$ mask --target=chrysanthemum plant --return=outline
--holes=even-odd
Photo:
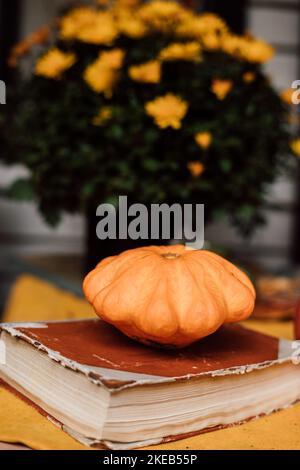
[[[10,190],[11,195],[22,197],[36,196],[41,211],[50,224],[57,223],[62,212],[83,211],[92,205],[115,201],[119,195],[128,195],[132,201],[146,203],[198,202],[206,204],[206,214],[209,219],[226,214],[243,231],[249,230],[261,221],[267,187],[275,179],[285,162],[289,143],[286,108],[261,66],[273,56],[273,49],[263,41],[249,36],[237,36],[230,31],[222,19],[212,14],[197,14],[175,2],[156,0],[141,5],[133,0],[123,0],[107,5],[99,4],[72,9],[52,25],[33,34],[14,49],[10,61],[13,66],[19,65],[21,56],[32,52],[32,46],[38,47],[38,54],[30,77],[21,79],[8,98],[8,105],[1,110],[2,158],[9,163],[22,162],[30,171],[30,179],[17,181]]]

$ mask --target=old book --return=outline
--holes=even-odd
[[[110,326],[99,320],[88,320],[56,323],[24,324],[4,324],[0,325],[1,343],[0,378],[80,442],[93,446],[105,446],[112,449],[130,449],[174,439],[242,422],[289,406],[300,399],[300,342],[280,340],[251,331],[238,325],[225,326],[216,333],[184,350],[172,351],[151,349],[127,338]]]

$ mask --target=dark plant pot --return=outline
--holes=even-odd
[[[152,246],[167,245],[169,241],[161,239],[135,240],[130,239],[122,240],[119,239],[113,240],[108,239],[104,241],[98,239],[96,232],[97,225],[100,220],[96,215],[97,208],[99,204],[93,204],[91,203],[87,212],[86,213],[86,249],[85,270],[85,274],[89,272],[96,267],[96,265],[104,259],[110,256],[115,256],[125,251],[145,246]],[[207,209],[205,212],[205,223],[208,224],[211,218],[210,213]],[[151,220],[149,218],[148,223],[150,227]],[[169,203],[170,206],[173,203]]]
[[[96,215],[96,208],[91,208],[86,215],[86,250],[85,257],[84,274],[86,274],[95,268],[97,264],[101,262],[104,259],[110,256],[115,256],[125,251],[145,246],[150,246],[154,245],[158,246],[167,244],[166,240],[133,240],[129,239],[123,240],[99,240],[96,233],[96,229],[99,219]]]

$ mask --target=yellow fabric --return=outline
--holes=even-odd
[[[60,289],[51,284],[29,275],[24,275],[19,278],[12,289],[4,314],[4,322],[25,322],[66,320],[80,318],[88,318],[96,316],[93,309],[86,301],[70,293]]]
[[[38,450],[85,450],[86,448],[78,443],[67,435],[41,415],[32,407],[27,404],[23,401],[4,389],[0,387],[0,441],[8,443],[21,443],[30,448]]]
[[[300,449],[300,403],[291,408],[245,424],[179,441],[151,448],[160,450],[175,449],[182,450],[189,449],[193,450],[270,449]],[[55,320],[90,317],[94,315],[92,310],[85,301],[52,286],[31,276],[23,276],[17,282],[11,294],[5,314],[5,321],[32,321]],[[89,450],[79,444],[41,415],[33,408],[6,390],[0,388],[0,441],[10,443],[21,443],[31,448],[39,450]],[[250,320],[246,325],[258,331],[265,332],[272,335],[289,339],[293,339],[293,326],[291,322],[266,322]]]
[[[278,321],[272,321],[254,320],[250,320],[246,322],[245,321],[244,326],[245,326],[259,332],[267,334],[275,337],[282,338],[290,340],[294,340],[294,327],[293,322],[289,321],[282,322]]]

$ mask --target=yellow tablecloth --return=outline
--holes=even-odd
[[[179,441],[151,448],[160,450],[175,449],[183,450],[188,449],[194,450],[253,449],[300,449],[300,403],[291,408],[245,424]],[[55,426],[31,407],[4,389],[0,388],[0,441],[10,443],[21,443],[31,448],[39,450],[89,450],[79,444]],[[79,318],[92,316],[93,312],[84,301],[73,296],[30,276],[23,276],[16,284],[11,294],[4,321],[30,321],[57,320],[67,318]],[[246,325],[257,330],[289,339],[293,338],[293,328],[291,323],[284,323],[274,322],[266,323],[255,321],[250,321]]]

